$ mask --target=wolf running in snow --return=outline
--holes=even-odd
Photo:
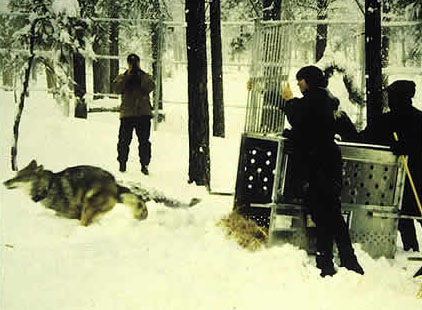
[[[80,220],[81,225],[87,226],[100,216],[108,212],[118,203],[122,203],[131,208],[134,218],[141,220],[147,219],[148,213],[146,202],[152,200],[170,207],[190,207],[198,203],[199,199],[194,198],[187,204],[168,198],[162,194],[139,187],[132,189],[118,184],[112,174],[100,168],[92,166],[73,166],[56,173],[45,169],[33,159],[28,166],[18,171],[15,177],[4,182],[5,186],[9,189],[24,187],[34,202],[41,202],[45,207],[55,210],[57,215],[62,217]]]

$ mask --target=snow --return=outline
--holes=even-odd
[[[66,15],[70,17],[75,17],[79,16],[79,11],[80,9],[79,4],[77,0],[54,0],[52,4],[52,8],[54,13],[57,14],[61,13]]]
[[[9,3],[9,0],[4,0],[0,1],[0,11],[1,13],[5,12],[9,12],[10,11],[8,7]]]
[[[363,277],[339,267],[338,275],[321,279],[312,257],[291,245],[265,248],[256,252],[249,252],[227,237],[216,223],[232,211],[233,196],[210,195],[204,188],[187,183],[188,159],[187,106],[182,104],[168,104],[165,109],[166,119],[152,134],[153,151],[150,177],[141,175],[136,152],[136,141],[132,144],[127,173],[118,172],[116,145],[119,122],[117,113],[91,113],[88,120],[66,118],[51,97],[43,92],[31,92],[26,104],[21,123],[18,162],[21,168],[34,158],[48,169],[58,171],[73,165],[86,164],[99,166],[110,171],[122,182],[138,182],[144,186],[157,189],[172,197],[186,201],[193,197],[200,197],[203,202],[190,209],[169,209],[160,204],[148,202],[149,216],[144,222],[132,218],[130,211],[121,204],[89,227],[81,227],[77,221],[56,217],[53,212],[32,201],[25,193],[0,186],[1,250],[1,309],[8,310],[143,309],[147,310],[266,309],[351,309],[415,310],[422,308],[422,301],[416,298],[419,282],[411,277],[421,264],[409,262],[406,257],[416,255],[403,252],[399,241],[396,259],[372,259],[356,245],[357,255],[366,272]],[[226,139],[211,138],[212,191],[234,192],[240,137],[244,119],[245,85],[246,77],[238,74],[226,74]],[[10,151],[14,113],[13,93],[0,91],[1,145],[0,173],[2,182],[14,174],[10,169]],[[170,99],[184,100],[185,76],[177,76],[165,82],[165,95]],[[333,93],[341,93],[340,83],[333,83]],[[118,100],[102,99],[112,107],[118,104]]]

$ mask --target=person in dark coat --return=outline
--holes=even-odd
[[[120,125],[118,143],[117,147],[118,155],[119,168],[121,172],[126,171],[126,163],[128,159],[129,150],[129,146],[132,139],[133,130],[135,130],[139,143],[138,150],[141,166],[142,174],[149,175],[148,166],[151,159],[151,148],[150,135],[152,112],[152,107],[150,101],[150,94],[153,90],[155,86],[152,77],[139,68],[140,58],[135,54],[131,54],[127,57],[128,69],[122,74],[118,75],[114,82],[117,93],[122,94],[121,98],[120,115]]]
[[[336,271],[333,263],[333,242],[336,242],[339,252],[341,266],[360,274],[364,274],[363,268],[359,265],[352,246],[347,226],[341,212],[342,163],[340,150],[334,140],[335,128],[334,109],[335,105],[333,97],[326,88],[327,82],[321,70],[314,66],[307,66],[300,69],[296,76],[300,90],[303,94],[303,98],[293,98],[292,93],[286,94],[283,90],[283,98],[287,101],[284,108],[287,118],[292,128],[284,134],[293,145],[292,159],[299,158],[306,171],[305,176],[308,181],[307,203],[310,209],[312,217],[316,225],[317,247],[316,265],[321,271],[321,276],[334,275]]]
[[[420,199],[422,194],[422,111],[419,110],[412,106],[412,98],[414,97],[416,86],[413,81],[403,80],[399,80],[394,82],[386,88],[388,104],[390,112],[382,114],[379,118],[374,121],[374,125],[365,129],[361,134],[363,141],[371,143],[391,146],[393,152],[397,155],[408,155],[408,166],[412,176],[413,181]],[[400,232],[404,250],[420,251],[413,219],[400,219],[398,227]],[[406,178],[402,202],[402,214],[416,216],[421,216],[417,203],[408,178]],[[395,141],[392,133],[397,132],[399,142]]]
[[[338,98],[331,95],[333,99],[334,109],[334,117],[335,121],[334,126],[335,135],[340,137],[339,141],[350,142],[359,142],[359,135],[357,130],[355,126],[346,112],[339,109],[340,102]]]

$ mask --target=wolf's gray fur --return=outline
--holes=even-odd
[[[148,211],[146,207],[146,202],[150,200],[161,202],[170,207],[175,207],[192,206],[200,201],[193,199],[190,204],[184,204],[156,193],[151,193],[139,186],[135,192],[127,187],[119,185],[112,174],[100,168],[92,166],[79,166],[71,167],[57,173],[44,169],[42,165],[38,165],[36,161],[32,160],[28,166],[17,172],[15,177],[4,182],[5,186],[10,189],[20,187],[26,188],[34,201],[40,202],[46,207],[55,210],[57,215],[68,218],[79,219],[81,224],[85,226],[89,225],[94,220],[101,215],[109,211],[115,206],[116,202],[120,202],[130,207],[135,218],[142,220],[148,216]]]

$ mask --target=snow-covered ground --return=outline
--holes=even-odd
[[[22,168],[33,158],[50,170],[57,171],[73,165],[86,164],[99,166],[112,172],[118,180],[125,182],[138,182],[144,186],[156,188],[170,196],[183,200],[198,196],[203,201],[191,209],[170,209],[155,203],[148,203],[149,215],[145,221],[135,221],[125,207],[119,204],[110,212],[89,227],[80,227],[77,221],[56,217],[53,212],[34,202],[21,191],[7,190],[0,185],[1,251],[1,264],[0,309],[5,310],[83,310],[133,309],[156,310],[203,310],[294,309],[355,310],[359,309],[410,310],[422,309],[422,300],[416,298],[419,282],[411,277],[421,264],[409,262],[406,257],[416,255],[403,252],[399,241],[395,260],[372,259],[356,245],[357,255],[366,273],[363,277],[340,268],[337,276],[321,279],[312,257],[292,246],[265,248],[256,252],[250,252],[242,248],[234,241],[226,238],[223,231],[214,224],[231,212],[234,197],[211,195],[203,188],[187,183],[188,159],[187,106],[182,104],[166,105],[166,119],[152,135],[153,159],[148,177],[141,175],[134,139],[127,172],[123,174],[118,172],[116,146],[119,121],[116,113],[91,113],[88,120],[65,118],[52,99],[41,92],[32,92],[27,101],[20,128],[18,165]],[[244,102],[244,79],[233,76],[226,100],[227,138],[212,138],[212,191],[233,192],[236,174],[240,136],[243,125],[244,110],[238,107],[238,102]],[[15,174],[10,170],[10,150],[14,117],[13,93],[0,92],[1,155],[0,162],[1,182]],[[168,81],[166,86],[173,89],[173,100],[177,101],[176,93],[184,93],[183,89],[178,88],[181,83]],[[422,84],[418,83],[418,92],[422,93]]]

